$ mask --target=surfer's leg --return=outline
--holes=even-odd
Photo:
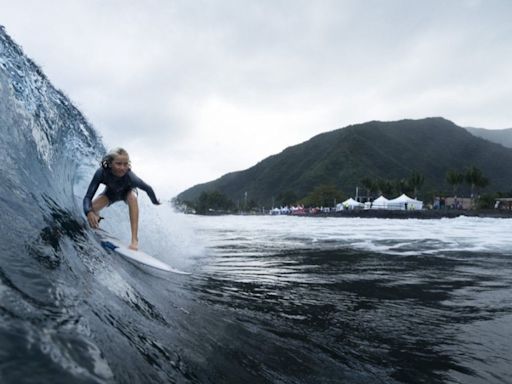
[[[133,190],[127,193],[126,202],[129,207],[129,213],[131,229],[131,243],[129,246],[130,249],[137,250],[138,248],[138,229],[139,211],[137,197],[137,193]]]
[[[110,204],[110,202],[107,196],[103,194],[102,194],[92,201],[92,207],[93,211],[97,214],[104,208]]]

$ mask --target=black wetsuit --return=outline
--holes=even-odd
[[[126,199],[128,193],[135,188],[139,188],[143,190],[147,193],[153,204],[159,204],[159,203],[152,188],[138,177],[130,170],[122,177],[115,176],[109,168],[100,167],[95,173],[88,188],[87,192],[83,200],[83,208],[85,215],[92,210],[92,200],[98,188],[100,183],[106,185],[106,187],[102,194],[106,195],[111,205],[114,202]]]

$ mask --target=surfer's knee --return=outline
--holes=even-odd
[[[134,191],[129,191],[126,197],[126,200],[127,204],[137,204],[137,195]]]

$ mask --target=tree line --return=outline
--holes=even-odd
[[[425,177],[419,172],[414,169],[408,177],[394,180],[379,178],[373,179],[367,176],[360,181],[366,200],[382,195],[389,197],[405,193],[418,199],[418,194],[424,185]],[[324,184],[316,186],[308,195],[301,198],[293,191],[280,192],[276,197],[272,197],[272,207],[299,205],[307,207],[329,207],[345,200],[346,196],[332,184]],[[218,191],[204,191],[194,202],[184,202],[187,206],[191,207],[199,214],[229,213],[241,211],[247,212],[258,209],[258,204],[254,201],[247,198],[247,193],[239,201],[235,202],[224,194]],[[460,171],[452,169],[447,171],[445,180],[451,186],[453,196],[457,196],[462,185],[468,185],[471,199],[478,197],[479,191],[491,183],[479,168],[472,166]]]
[[[462,172],[455,170],[448,170],[446,177],[446,181],[452,186],[452,190],[453,196],[457,196],[459,189],[461,185],[466,184],[470,187],[471,195],[470,197],[475,197],[475,191],[478,195],[479,190],[486,187],[490,184],[490,180],[484,176],[483,172],[479,169],[473,166],[469,167],[469,168]]]

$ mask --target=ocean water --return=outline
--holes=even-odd
[[[0,278],[0,376],[2,383],[39,382],[161,383],[508,383],[512,373],[512,258],[509,236],[512,219],[465,218],[434,220],[405,220],[229,216],[211,217],[189,216],[173,213],[170,207],[154,207],[142,201],[141,246],[175,267],[191,272],[191,276],[168,274],[135,265],[101,249],[80,220],[73,221],[68,233],[44,238],[59,250],[42,252],[39,244],[24,248],[25,256],[2,263]],[[105,229],[128,239],[127,208],[120,203],[105,211]]]
[[[236,372],[241,368],[244,376],[227,374],[228,382],[339,383],[508,383],[512,374],[512,260],[511,240],[512,220],[476,218],[429,220],[404,220],[276,217],[186,217],[206,246],[206,252],[195,267],[199,279],[198,298],[208,308],[215,308],[213,314],[231,325],[224,336],[221,349],[234,353],[238,362]]]

